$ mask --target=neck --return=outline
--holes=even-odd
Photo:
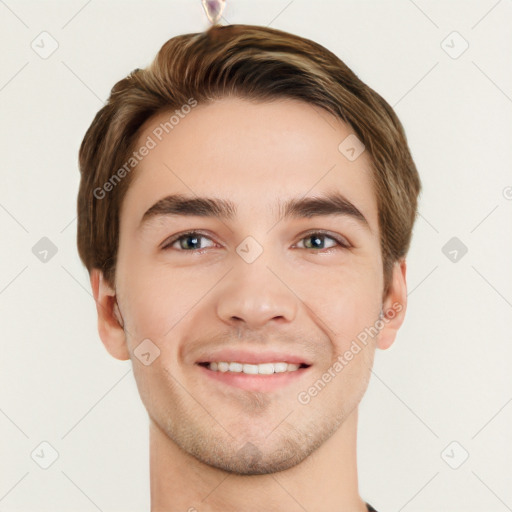
[[[242,510],[249,512],[261,511],[278,512],[285,510],[292,512],[367,512],[366,505],[360,497],[358,489],[356,447],[357,427],[357,408],[330,438],[301,463],[289,469],[272,474],[254,475],[236,475],[202,463],[176,445],[159,427],[154,421],[150,420],[150,468],[151,512],[236,512]]]

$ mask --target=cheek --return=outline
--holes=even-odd
[[[316,273],[313,279],[307,281],[313,284],[308,287],[302,284],[297,295],[302,298],[312,312],[312,317],[332,340],[335,352],[342,353],[346,351],[357,337],[368,328],[374,325],[379,315],[381,304],[379,291],[380,279],[379,271],[376,267],[376,263],[374,261],[355,266],[325,269]]]
[[[157,344],[162,343],[176,335],[187,322],[190,314],[209,289],[213,286],[217,279],[211,273],[202,275],[195,270],[189,270],[162,266],[140,264],[136,270],[127,271],[123,276],[123,295],[130,298],[126,301],[125,308],[128,319],[130,333],[140,340],[147,338],[154,340]]]

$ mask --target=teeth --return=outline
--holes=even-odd
[[[282,362],[255,364],[232,362],[211,362],[207,367],[213,371],[240,373],[251,374],[260,374],[267,375],[277,373],[296,371],[301,366],[297,364]]]

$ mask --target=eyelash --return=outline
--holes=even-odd
[[[330,252],[333,250],[345,250],[352,247],[348,242],[343,239],[339,238],[321,230],[307,232],[299,241],[312,237],[314,235],[320,235],[323,237],[329,238],[337,243],[339,247],[330,247],[325,249],[303,248],[307,250],[319,253],[326,252]],[[188,231],[172,238],[171,240],[168,240],[162,248],[162,250],[170,250],[174,243],[191,236],[197,236],[208,239],[212,241],[210,237],[198,231]],[[209,248],[204,249],[193,249],[189,250],[179,249],[174,249],[180,252],[202,253]]]

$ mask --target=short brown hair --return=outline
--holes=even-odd
[[[119,233],[119,211],[133,173],[127,174],[110,192],[107,200],[99,199],[94,191],[103,186],[127,160],[133,151],[143,124],[157,114],[179,108],[193,98],[201,105],[228,96],[265,101],[283,98],[298,99],[323,108],[348,124],[365,146],[371,157],[373,183],[377,201],[384,280],[384,297],[389,292],[393,263],[406,256],[411,240],[421,182],[410,152],[402,125],[390,105],[377,93],[365,84],[336,56],[318,43],[277,29],[248,25],[214,25],[204,32],[175,36],[165,43],[149,66],[135,70],[114,85],[107,103],[97,113],[82,142],[79,153],[81,178],[77,206],[77,241],[80,258],[90,273],[93,268],[101,269],[109,285],[114,285]]]

